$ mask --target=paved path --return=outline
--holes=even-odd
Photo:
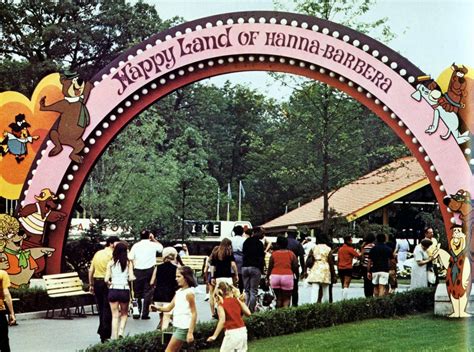
[[[10,328],[9,333],[11,350],[14,352],[24,352],[33,351],[37,352],[64,351],[76,351],[84,349],[99,342],[99,338],[96,333],[98,324],[98,320],[97,316],[87,316],[87,318],[74,318],[73,320],[55,319],[43,319],[44,314],[26,314],[18,314],[19,325]],[[139,320],[129,319],[126,328],[126,334],[133,335],[153,330],[158,324],[159,319],[157,314],[151,313],[151,320]],[[202,284],[197,289],[196,294],[198,314],[199,321],[207,321],[211,319],[208,302],[204,302],[205,296],[205,290]],[[301,304],[308,303],[310,296],[310,288],[300,283],[299,291]],[[349,298],[363,297],[363,289],[361,284],[352,284],[349,290]],[[342,296],[339,282],[334,289],[334,301],[340,301]],[[400,291],[406,290],[406,285],[401,285]]]

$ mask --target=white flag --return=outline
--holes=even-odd
[[[227,195],[229,200],[232,198],[230,183],[228,183]]]
[[[242,198],[245,198],[245,194],[246,194],[244,189],[242,181],[240,181],[240,184],[239,182],[241,192]]]

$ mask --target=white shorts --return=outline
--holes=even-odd
[[[225,334],[220,350],[220,352],[247,352],[247,330],[245,326],[240,328],[227,330],[226,329]]]
[[[374,272],[376,273],[372,273],[372,281],[373,285],[386,285],[388,284],[389,274],[388,272]]]

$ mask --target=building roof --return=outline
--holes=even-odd
[[[428,184],[428,178],[419,164],[414,157],[404,157],[384,166],[335,191],[330,193],[329,207],[335,210],[337,215],[345,217],[348,221],[352,221],[388,204]],[[313,225],[323,220],[323,196],[262,225],[266,229],[272,231],[284,230],[290,225]]]

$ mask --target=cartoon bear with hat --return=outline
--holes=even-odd
[[[90,118],[86,103],[93,85],[81,79],[76,72],[66,71],[60,75],[60,81],[62,85],[62,92],[65,98],[50,105],[46,105],[46,97],[42,97],[40,101],[40,111],[52,111],[59,112],[60,116],[50,132],[50,138],[53,143],[54,147],[47,155],[54,156],[60,153],[63,149],[63,145],[71,146],[73,149],[69,156],[71,160],[77,163],[82,163],[82,158],[79,154],[84,147],[84,141],[81,139],[85,129],[90,123]]]

